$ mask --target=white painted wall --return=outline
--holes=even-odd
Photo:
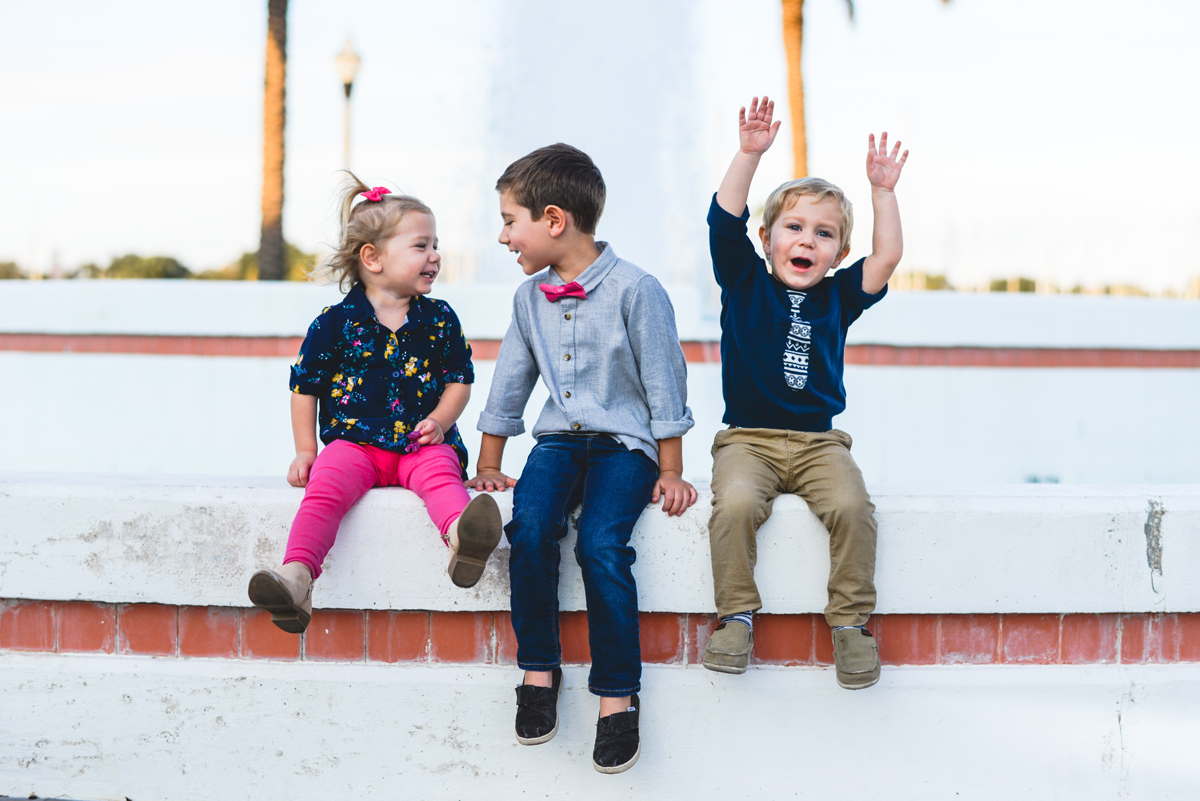
[[[1084,483],[1200,483],[1199,369],[1151,369],[879,367],[850,365],[845,373],[849,410],[834,423],[855,436],[855,456],[869,481],[958,483],[1044,481]],[[293,454],[287,400],[288,358],[260,358],[0,352],[0,446],[0,470],[232,475],[283,475]],[[850,328],[850,344],[1007,347],[1200,349],[1200,303],[1153,299],[930,293],[895,293]],[[319,309],[341,297],[335,288],[306,284],[267,285],[250,282],[144,281],[41,282],[5,281],[0,283],[0,333],[301,336]],[[699,482],[710,478],[710,447],[723,415],[719,364],[689,365],[689,397],[698,425],[685,439],[685,475]],[[438,292],[456,307],[471,338],[500,339],[509,325],[511,286],[448,286]],[[718,323],[704,315],[698,290],[671,286],[682,340],[718,339]],[[477,421],[486,399],[494,362],[477,361],[477,383],[461,425],[470,452],[478,452]],[[516,473],[534,442],[527,434],[509,443],[505,463]],[[539,384],[527,410],[529,428],[547,395]]]
[[[1025,613],[1200,612],[1200,486],[1092,487],[1014,485],[984,487],[872,486],[879,524],[877,575],[880,613]],[[280,563],[290,524],[304,492],[274,480],[38,476],[0,474],[0,598],[247,606],[246,583],[252,571]],[[347,515],[313,596],[317,607],[365,609],[507,610],[507,546],[503,542],[480,583],[472,590],[455,589],[444,573],[448,555],[417,497],[405,489],[373,489]],[[712,612],[713,603],[707,523],[711,499],[705,487],[698,503],[678,519],[651,508],[644,512],[635,533],[640,608],[645,611]],[[757,577],[767,613],[810,613],[824,610],[829,567],[828,534],[801,499],[785,494],[760,532]],[[563,544],[561,606],[571,611],[586,608],[571,536]],[[1151,570],[1147,529],[1152,503],[1161,507],[1161,572]],[[512,493],[496,495],[508,519]]]
[[[1200,388],[1200,370],[894,367],[850,366],[845,375],[850,409],[834,423],[854,436],[854,455],[869,482],[989,483],[1037,479],[1074,483],[1200,483],[1200,417],[1195,411]],[[293,456],[287,386],[290,359],[266,358],[0,352],[0,467],[0,471],[189,474],[283,476]],[[693,481],[708,481],[711,469],[710,447],[723,415],[719,364],[689,364],[689,401],[698,425],[684,439],[685,475]],[[494,362],[478,361],[471,402],[462,416],[462,432],[473,460],[481,435],[474,429],[486,399]],[[534,440],[526,433],[507,444],[505,466],[517,474]],[[527,429],[531,427],[547,395],[539,383],[526,410]]]
[[[887,799],[910,801],[951,798],[1009,801],[1014,798],[1079,800],[1193,801],[1200,779],[1193,748],[1200,739],[1200,665],[910,667],[885,669],[879,685],[859,693],[838,689],[830,668],[756,668],[741,676],[715,674],[697,667],[646,666],[643,675],[642,755],[628,773],[602,777],[590,765],[597,704],[586,692],[586,668],[566,667],[558,735],[547,744],[523,748],[512,737],[514,667],[301,663],[3,653],[0,668],[14,692],[5,694],[5,746],[0,751],[0,793],[95,799],[330,798],[513,799],[844,798]]]

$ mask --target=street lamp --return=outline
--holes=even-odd
[[[353,84],[360,64],[360,58],[353,48],[352,41],[348,39],[344,48],[336,59],[337,70],[343,82],[345,95],[344,124],[344,167],[349,170],[350,160],[350,122],[351,118],[350,101]]]

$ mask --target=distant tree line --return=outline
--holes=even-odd
[[[259,263],[258,252],[245,252],[237,259],[224,267],[193,272],[172,256],[143,256],[132,254],[115,257],[105,266],[89,263],[64,274],[65,278],[122,279],[187,279],[210,280],[256,280],[259,276]],[[315,254],[307,253],[290,243],[285,243],[285,280],[306,280],[317,264]],[[0,262],[0,280],[29,278],[27,274],[15,262]]]

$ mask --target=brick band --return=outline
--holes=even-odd
[[[279,631],[262,610],[241,608],[0,600],[0,650],[335,662],[515,664],[515,645],[508,613],[335,610],[316,610],[306,635],[299,637]],[[1200,662],[1200,613],[1176,614],[1107,614],[877,615],[868,624],[879,642],[882,662],[892,665],[1067,664],[1128,664]],[[820,614],[764,615],[755,616],[755,662],[760,665],[819,666],[833,663],[830,630]],[[651,664],[696,665],[716,621],[710,614],[642,613],[640,619],[643,662]],[[563,658],[570,665],[590,662],[585,612],[561,614]]]
[[[1101,368],[1159,368],[1200,369],[1200,350],[1170,350],[972,347],[931,347],[875,345],[851,345],[846,347],[846,363],[856,365],[901,366],[1057,368],[1068,367]],[[87,335],[32,334],[0,333],[0,351],[145,354],[163,355],[294,357],[298,352],[303,337]],[[680,343],[688,363],[720,363],[720,345],[714,341],[688,341]],[[484,361],[496,360],[500,340],[471,339],[475,358]]]

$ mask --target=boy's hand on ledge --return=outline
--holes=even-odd
[[[495,491],[504,492],[507,488],[515,487],[517,481],[498,470],[484,469],[479,471],[475,477],[465,482],[465,486],[470,489],[489,492]]]
[[[663,511],[670,516],[680,516],[697,501],[697,493],[695,489],[690,483],[685,481],[676,473],[668,471],[660,474],[659,478],[654,487],[651,502],[656,505],[661,497],[663,501]]]
[[[760,156],[771,146],[782,122],[776,120],[772,125],[774,102],[764,95],[760,104],[758,97],[753,98],[748,114],[745,106],[739,110],[739,135],[741,151],[749,155]]]
[[[315,460],[317,455],[315,451],[304,451],[298,453],[288,469],[287,480],[290,485],[294,487],[304,487],[307,485],[311,468]]]
[[[414,428],[414,432],[421,432],[417,441],[421,445],[441,444],[444,440],[444,432],[441,424],[431,417],[428,417],[418,423]]]
[[[877,152],[874,134],[869,135],[869,146],[866,165],[868,177],[873,189],[877,188],[890,191],[894,190],[909,152],[906,150],[900,155],[901,142],[897,141],[889,156],[887,148],[887,132],[882,132]]]

